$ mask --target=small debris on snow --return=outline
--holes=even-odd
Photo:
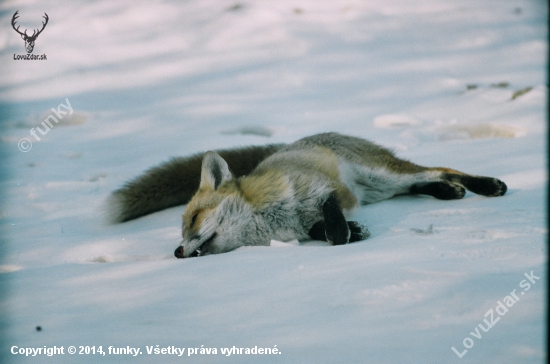
[[[419,235],[430,235],[434,234],[433,225],[431,223],[427,229],[423,229],[411,228],[410,231]]]

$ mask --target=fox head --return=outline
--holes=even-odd
[[[212,150],[205,154],[202,162],[201,179],[199,189],[188,204],[182,219],[182,242],[175,252],[176,258],[182,258],[227,252],[244,245],[263,245],[257,241],[262,239],[257,220],[254,215],[253,207],[243,198],[237,180],[231,172],[225,160]]]

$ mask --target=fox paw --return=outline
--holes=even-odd
[[[445,200],[460,199],[464,197],[466,190],[461,185],[447,181],[439,181],[437,182],[433,182],[422,184],[417,184],[413,185],[410,189],[410,193],[417,194],[424,194],[432,196],[438,199]]]
[[[366,239],[371,235],[366,226],[362,225],[355,221],[347,221],[348,226],[350,231],[349,242],[354,242],[361,241]]]
[[[466,179],[466,187],[471,191],[477,194],[486,196],[491,197],[501,196],[505,194],[507,190],[507,187],[505,183],[498,179],[489,177],[480,177],[474,176]]]
[[[500,180],[495,178],[492,182],[493,182],[493,187],[490,191],[491,193],[486,195],[492,197],[501,196],[505,194],[507,190],[507,186],[504,182]]]

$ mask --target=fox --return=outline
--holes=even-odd
[[[425,167],[397,157],[394,152],[373,142],[358,137],[329,132],[306,137],[288,145],[279,144],[220,150],[176,158],[151,169],[112,193],[109,200],[112,222],[123,222],[173,206],[187,204],[182,217],[182,240],[173,253],[176,258],[196,257],[229,252],[243,246],[269,246],[271,240],[290,241],[322,240],[334,245],[342,245],[367,239],[371,235],[366,225],[347,219],[356,208],[388,199],[397,195],[414,194],[428,195],[441,200],[462,199],[467,191],[489,197],[503,196],[507,190],[506,183],[496,178],[469,174],[445,167]]]

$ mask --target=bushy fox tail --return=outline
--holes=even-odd
[[[160,165],[150,169],[111,194],[107,203],[109,221],[113,223],[120,223],[171,207],[187,203],[199,187],[202,161],[204,153],[200,153],[187,157],[176,157]],[[226,161],[236,177],[247,175],[262,161],[280,149],[285,144],[272,144],[264,146],[254,146],[232,149],[217,150],[216,152]]]

